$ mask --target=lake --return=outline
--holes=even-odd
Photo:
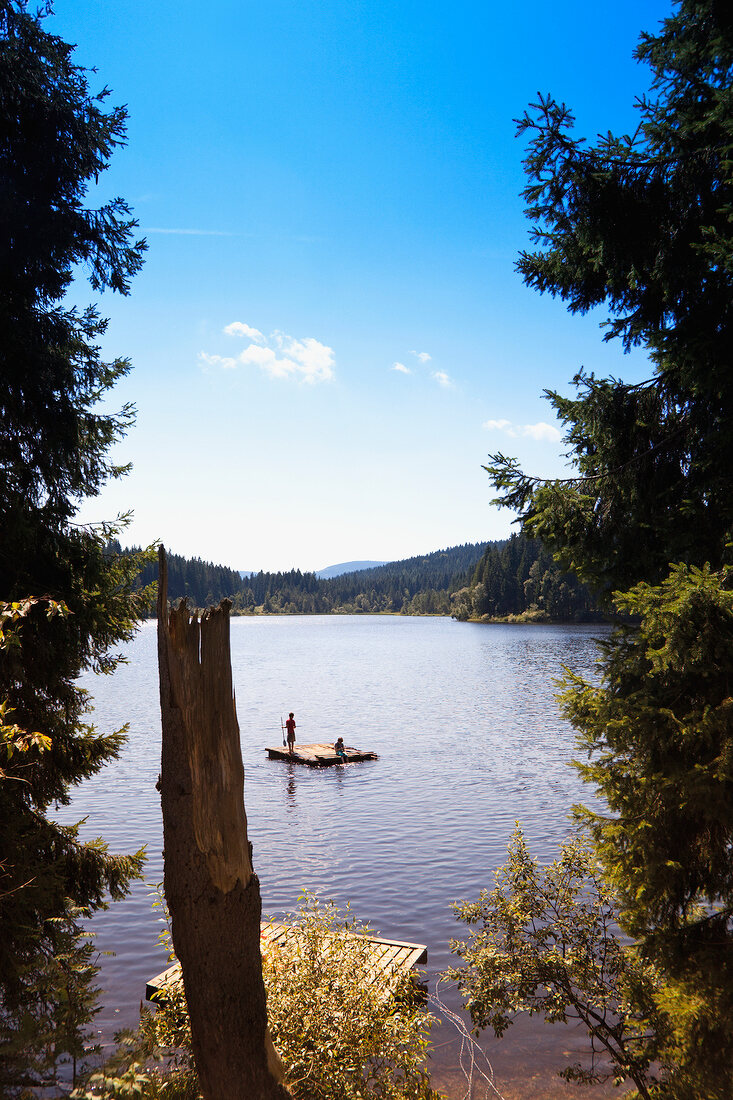
[[[430,989],[437,973],[450,964],[449,938],[463,934],[451,911],[452,901],[475,897],[503,861],[515,821],[521,821],[534,856],[549,860],[569,830],[568,815],[574,802],[591,798],[569,763],[575,750],[572,730],[559,718],[552,691],[562,666],[593,676],[598,626],[460,624],[449,619],[387,616],[236,617],[231,623],[232,664],[245,770],[245,805],[265,914],[279,918],[291,911],[305,888],[342,905],[350,900],[354,913],[386,937],[428,944]],[[77,790],[72,806],[56,814],[64,822],[87,816],[83,836],[103,836],[115,852],[148,846],[147,883],[162,881],[162,829],[156,781],[161,761],[155,624],[147,621],[125,652],[129,662],[110,677],[86,676],[82,681],[95,699],[94,721],[105,732],[129,722],[129,740],[119,759]],[[118,1027],[135,1025],[146,980],[166,966],[165,955],[157,945],[158,919],[151,907],[150,888],[140,882],[129,897],[93,919],[99,949],[116,953],[102,959],[103,1010],[96,1021],[102,1039],[107,1042]],[[578,1042],[567,1029],[521,1020],[499,1041],[486,1035],[480,1040],[494,1068],[496,1087],[505,1098],[576,1095],[553,1077],[553,1066]],[[333,741],[341,734],[348,744],[378,752],[379,760],[341,768],[312,769],[267,759],[264,746],[281,744],[280,721],[294,710],[299,741]],[[468,1091],[458,1068],[459,1043],[450,1023],[435,1029],[434,1084],[457,1098]],[[454,1009],[459,1001],[448,991],[445,1002]]]

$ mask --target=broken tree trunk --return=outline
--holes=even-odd
[[[258,878],[253,872],[243,796],[244,773],[232,685],[229,639],[229,602],[203,612],[200,622],[183,604],[177,609],[167,610],[167,563],[162,546],[159,553],[158,640],[162,735],[161,796],[164,831],[164,887],[171,918],[173,945],[182,970],[197,1071],[204,1100],[285,1100],[291,1096],[281,1083],[282,1069],[268,1034],[260,948],[261,903]]]

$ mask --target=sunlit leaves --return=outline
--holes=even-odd
[[[469,939],[450,943],[463,965],[451,969],[445,976],[457,981],[477,1030],[489,1027],[500,1037],[520,1012],[543,1016],[548,1023],[581,1023],[590,1038],[588,1058],[568,1066],[561,1073],[567,1078],[588,1083],[630,1078],[644,1096],[655,1075],[649,1071],[656,1053],[653,1036],[666,1026],[654,1003],[657,986],[655,971],[617,933],[614,894],[605,884],[590,845],[574,838],[563,845],[558,859],[544,868],[531,858],[521,829],[516,829],[510,842],[507,863],[494,873],[494,889],[481,891],[477,901],[456,904],[457,917],[471,928]]]
[[[708,921],[709,911],[700,917],[699,905],[720,907],[733,912],[733,691],[733,595],[730,572],[676,565],[661,586],[640,585],[617,597],[618,610],[638,618],[637,628],[619,630],[606,645],[599,686],[568,675],[562,700],[566,714],[577,730],[590,762],[579,765],[586,778],[598,788],[614,816],[585,812],[593,832],[625,902],[625,920],[636,935],[681,937],[688,922]]]
[[[727,566],[718,571],[677,564],[659,586],[642,583],[616,596],[617,608],[637,621],[619,630],[601,647],[600,682],[592,683],[568,672],[562,698],[565,713],[577,730],[586,759],[577,764],[585,778],[596,787],[608,810],[579,809],[619,900],[619,920],[638,943],[640,953],[658,966],[662,980],[656,1001],[672,1023],[663,1047],[667,1060],[675,1065],[673,1097],[727,1098],[733,1085],[729,1058],[722,1053],[733,1044],[733,669],[733,574]]]

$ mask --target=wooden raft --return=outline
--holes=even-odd
[[[286,747],[280,746],[266,747],[269,759],[277,759],[317,767],[335,766],[341,763],[341,758],[336,754],[332,743],[296,744],[295,752],[291,755]],[[350,746],[345,746],[345,763],[352,763],[378,759],[377,753],[359,750]]]
[[[367,937],[371,950],[373,962],[371,973],[373,982],[383,982],[388,985],[396,974],[410,970],[415,966],[427,962],[428,954],[426,945],[371,937]],[[158,1002],[165,997],[166,988],[180,980],[181,974],[180,963],[176,962],[146,983],[145,999],[149,1001]],[[261,926],[261,949],[263,954],[276,948],[290,936],[298,934],[298,930],[282,922],[262,921]],[[363,938],[354,933],[338,933],[341,940],[351,938]]]

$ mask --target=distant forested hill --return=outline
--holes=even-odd
[[[457,589],[466,584],[489,543],[462,545],[352,573],[346,573],[327,582],[334,606],[365,611],[395,611],[410,614],[451,614],[450,596]]]
[[[450,594],[466,583],[488,543],[477,543],[448,548],[425,555],[343,574],[323,580],[312,573],[260,573],[242,580],[242,589],[233,599],[234,610],[294,613],[319,613],[400,612],[408,614],[450,614]]]
[[[586,620],[596,611],[588,591],[573,577],[562,574],[541,545],[516,535],[507,541],[466,544],[403,560],[324,579],[309,571],[261,572],[242,577],[238,571],[200,560],[168,553],[168,594],[171,601],[186,597],[192,607],[205,607],[230,598],[234,613],[249,614],[268,613],[301,614],[354,613],[451,614],[459,619],[521,616],[531,619]],[[147,566],[141,576],[141,585],[157,580],[157,566]]]
[[[201,607],[217,603],[224,598],[231,599],[234,613],[315,613],[402,612],[407,614],[450,613],[452,593],[468,582],[488,543],[484,542],[453,547],[417,557],[321,579],[315,573],[292,570],[284,572],[260,572],[244,577],[237,571],[196,558],[190,559],[168,552],[168,594],[170,601],[186,597],[192,606]],[[145,567],[140,579],[142,586],[157,579],[157,565]]]

